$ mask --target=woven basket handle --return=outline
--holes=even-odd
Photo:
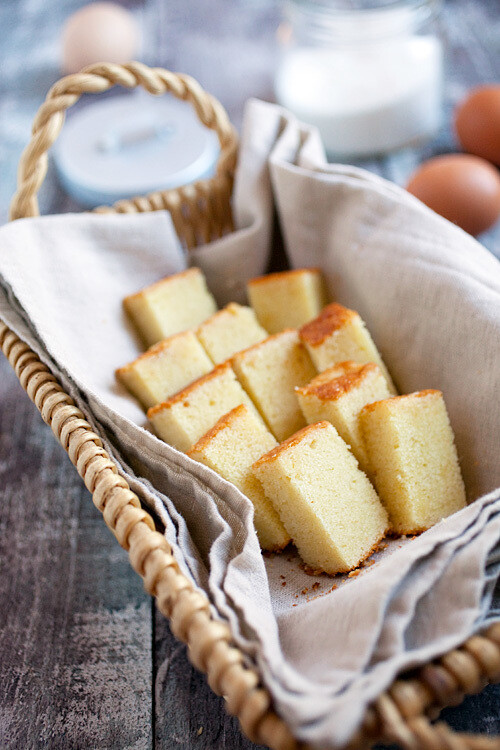
[[[385,734],[383,740],[406,750],[500,750],[500,741],[497,736],[475,735],[456,732],[443,722],[432,723],[427,716],[421,716],[408,720],[396,731],[393,729]]]
[[[77,102],[83,93],[102,93],[117,84],[129,89],[141,86],[154,96],[169,93],[192,104],[201,122],[217,133],[221,149],[214,178],[196,183],[205,186],[202,195],[214,194],[213,187],[217,187],[216,194],[229,197],[236,162],[237,136],[222,105],[213,97],[204,91],[193,78],[158,68],[150,68],[141,63],[133,62],[124,65],[100,64],[87,67],[80,73],[61,78],[49,91],[34,120],[31,140],[23,152],[18,169],[18,185],[10,206],[10,219],[39,216],[37,195],[46,175],[48,162],[47,152],[57,138],[64,122],[65,110]],[[155,194],[154,198],[148,195],[147,206],[123,200],[117,209],[122,211],[170,208],[168,204],[162,203],[163,194]],[[179,205],[179,191],[164,191],[174,197]],[[185,195],[199,198],[190,185]],[[196,245],[196,240],[192,235],[187,242],[188,246]]]

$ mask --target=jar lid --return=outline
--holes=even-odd
[[[174,188],[214,175],[220,148],[217,135],[202,124],[190,104],[168,96],[156,99],[141,91],[100,101],[77,110],[69,117],[53,152],[55,164],[63,187],[78,202],[88,208],[146,194],[154,191]]]

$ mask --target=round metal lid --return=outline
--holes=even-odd
[[[94,103],[76,111],[70,116],[54,148],[54,160],[63,186],[72,197],[87,208],[112,203],[123,198],[131,198],[154,191],[174,188],[213,175],[220,149],[217,135],[200,123],[191,105],[169,96],[156,99],[142,92],[135,92]]]

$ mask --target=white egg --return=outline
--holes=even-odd
[[[140,35],[138,26],[132,14],[117,4],[109,2],[96,2],[81,8],[68,18],[64,28],[62,38],[62,67],[65,73],[74,73],[91,64],[102,62],[125,63],[135,58],[139,49]]]

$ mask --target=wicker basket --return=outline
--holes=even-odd
[[[278,750],[302,748],[273,709],[271,696],[263,686],[258,673],[244,664],[243,654],[233,645],[230,628],[212,619],[207,598],[182,574],[165,537],[155,530],[155,521],[132,492],[81,413],[39,357],[0,322],[0,344],[22,384],[78,470],[111,532],[128,552],[132,566],[143,579],[146,590],[157,599],[158,607],[169,620],[175,636],[187,644],[190,661],[205,674],[212,689],[225,697],[228,711],[238,716],[243,731],[252,740]],[[189,77],[134,63],[123,66],[102,64],[85,69],[82,73],[64,78],[53,86],[35,118],[32,139],[22,155],[18,176],[18,189],[11,203],[11,219],[38,215],[37,193],[47,172],[47,151],[56,139],[64,121],[64,112],[85,93],[104,92],[116,84],[130,89],[141,85],[154,96],[168,92],[191,103],[203,124],[216,131],[222,148],[215,177],[192,185],[117,203],[113,208],[96,209],[101,212],[141,212],[166,209],[171,213],[178,236],[188,249],[223,235],[232,228],[230,202],[237,148],[237,137],[221,105]],[[429,723],[442,707],[459,703],[465,694],[477,692],[489,682],[500,682],[500,624],[493,626],[407,678],[400,678],[367,710],[362,726],[349,747],[366,747],[375,742],[394,742],[405,748],[437,750],[484,750],[500,747],[500,739],[453,733],[444,723]]]

